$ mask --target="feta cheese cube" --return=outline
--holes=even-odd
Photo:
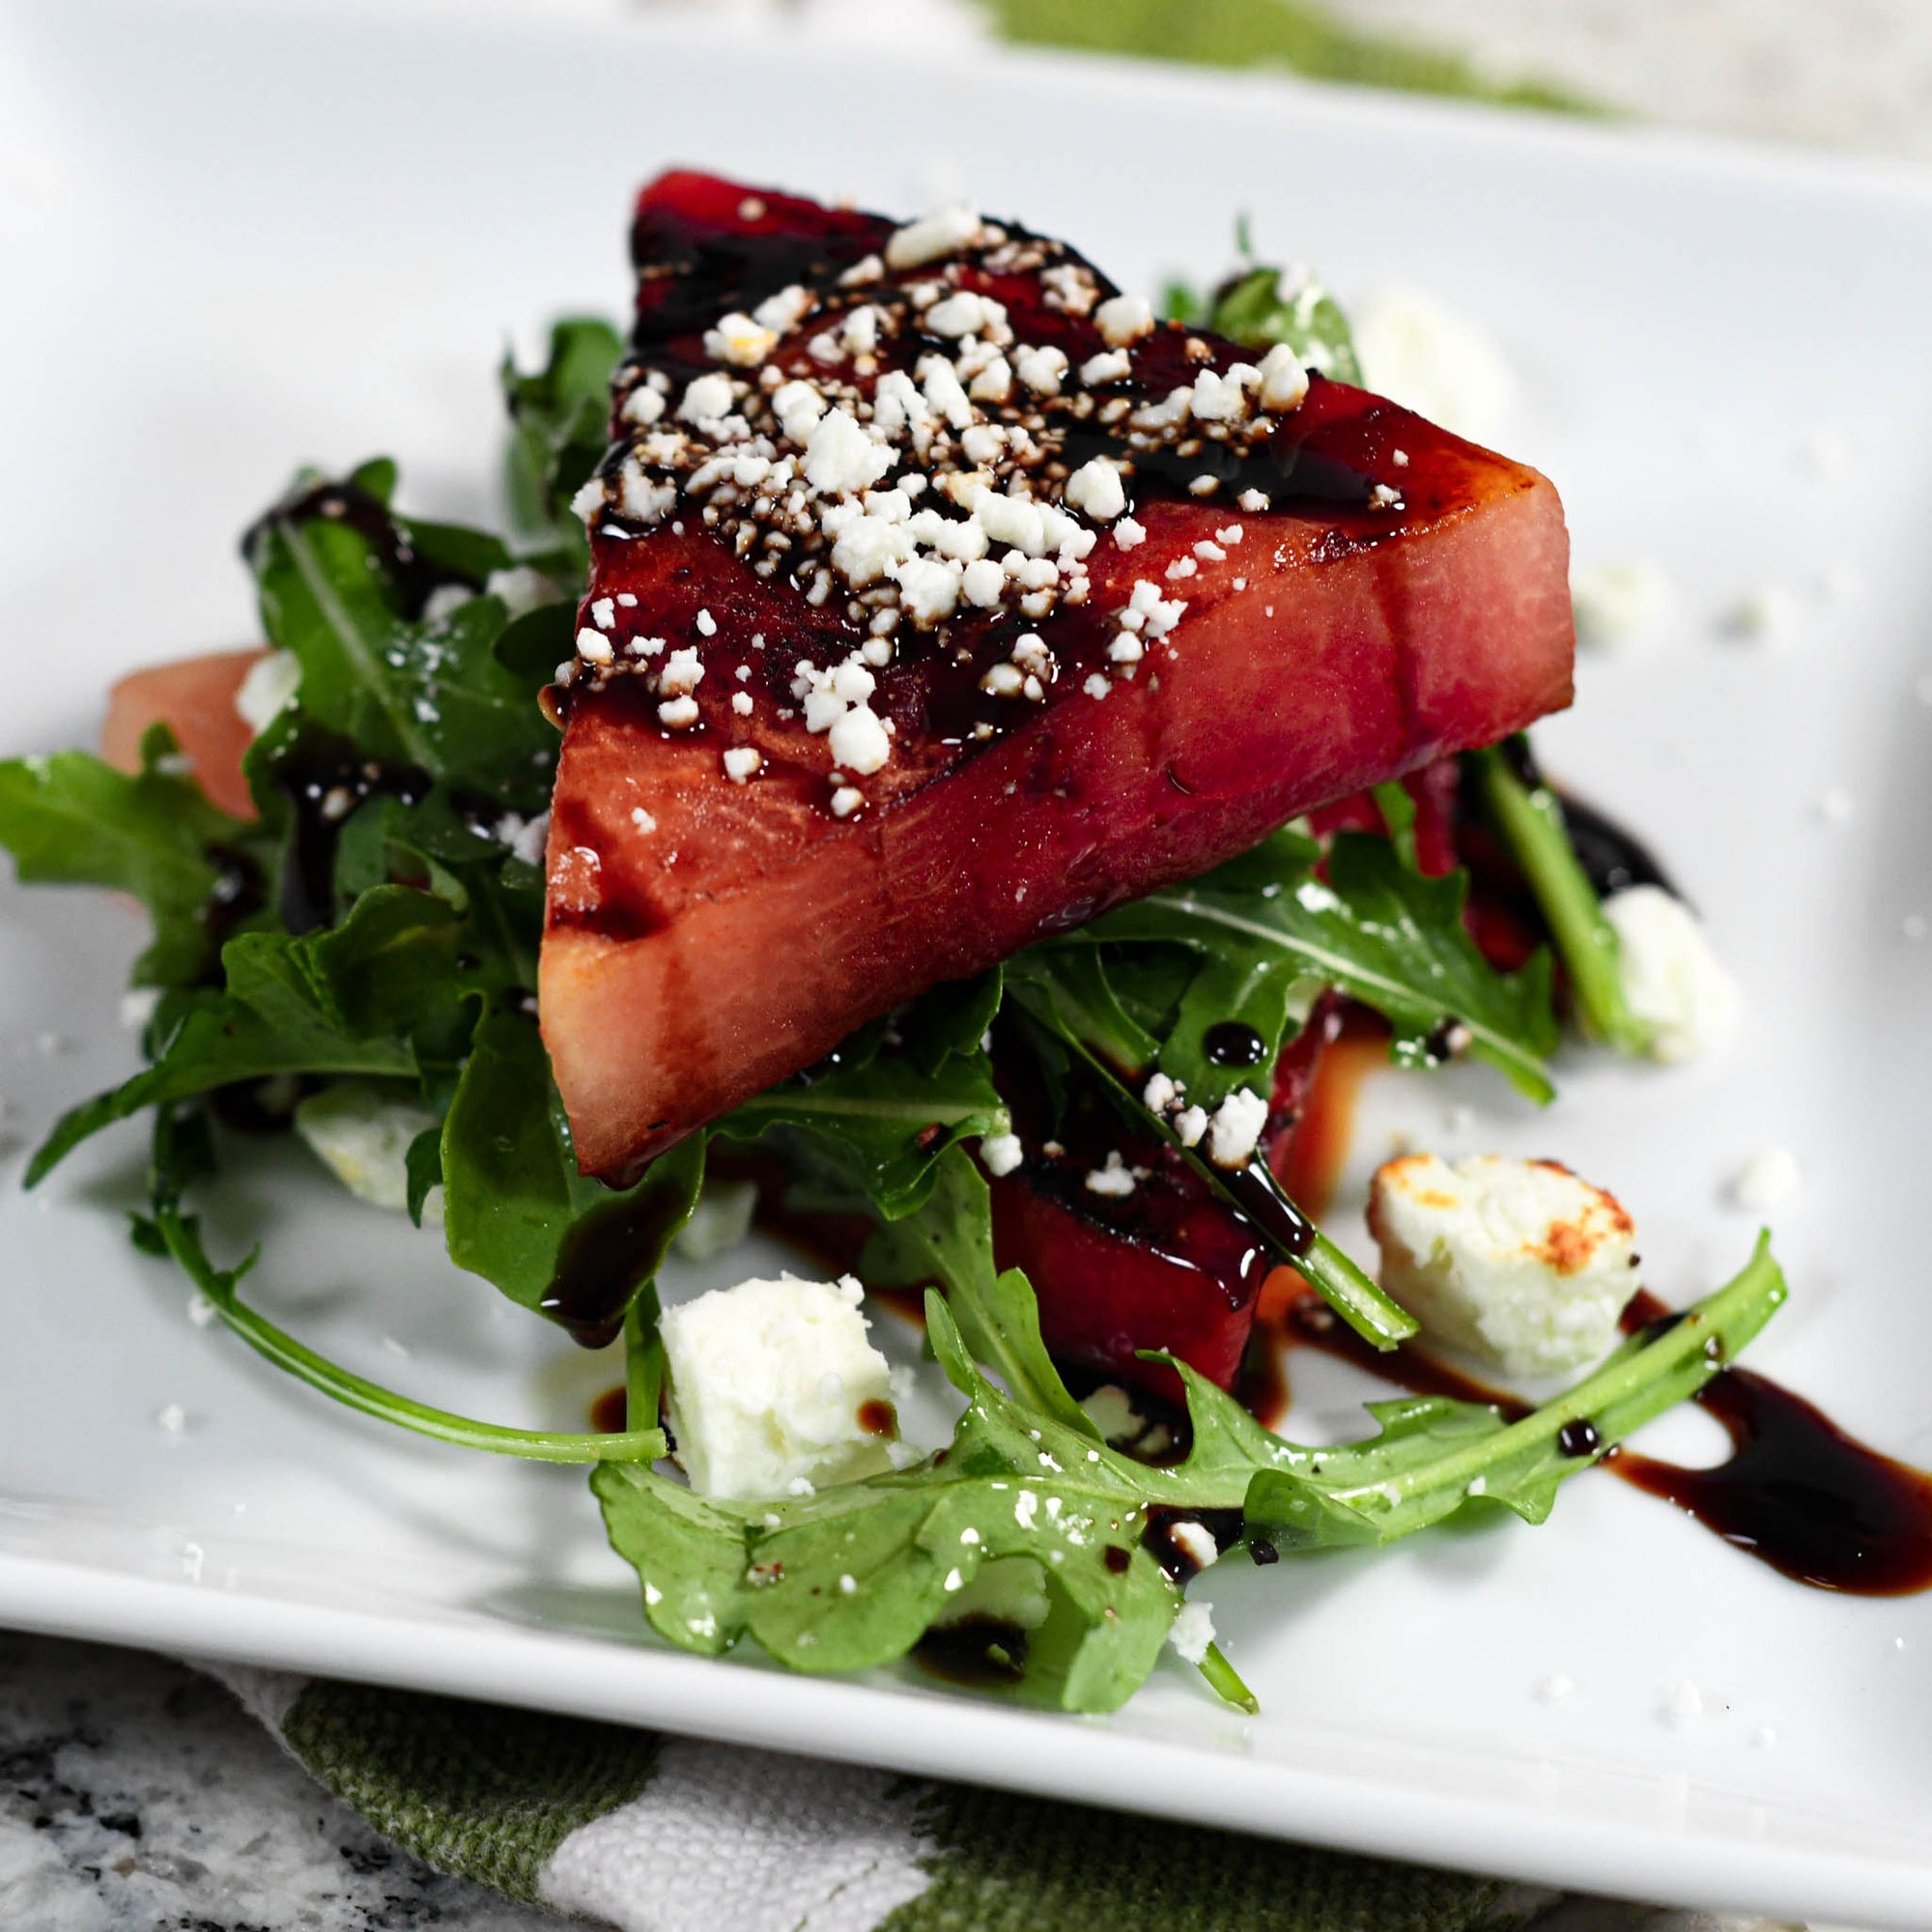
[[[891,1411],[890,1364],[867,1341],[860,1283],[849,1275],[834,1283],[804,1281],[787,1274],[709,1293],[666,1311],[661,1325],[667,1363],[667,1409],[679,1462],[700,1494],[745,1499],[771,1497],[862,1478],[891,1468],[890,1435],[879,1435],[869,1419]]]
[[[1605,1353],[1616,1340],[1618,1318],[1637,1288],[1632,1219],[1615,1198],[1556,1163],[1486,1155],[1449,1163],[1433,1154],[1408,1154],[1383,1164],[1373,1179],[1367,1220],[1381,1252],[1380,1283],[1435,1339],[1519,1376],[1576,1370]]]
[[[1696,916],[1675,896],[1656,885],[1637,885],[1613,894],[1604,901],[1603,912],[1618,937],[1620,975],[1626,1002],[1634,1015],[1653,1029],[1651,1053],[1662,1062],[1680,1062],[1698,1057],[1719,1045],[1734,1027],[1739,1005],[1737,986],[1717,957]]]
[[[262,733],[295,698],[302,678],[301,665],[294,650],[270,649],[251,665],[235,693],[234,709],[255,735]]]
[[[300,1100],[293,1111],[297,1133],[340,1182],[358,1198],[393,1211],[405,1211],[408,1199],[407,1153],[413,1139],[438,1123],[438,1116],[405,1094],[363,1081],[341,1081]],[[440,1193],[431,1197],[440,1220]]]

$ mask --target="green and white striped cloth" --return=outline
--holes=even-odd
[[[1552,1896],[1484,1880],[1097,1810],[795,1757],[434,1696],[225,1666],[209,1666],[317,1780],[398,1845],[434,1866],[518,1898],[638,1932],[1504,1932],[1530,1919]]]

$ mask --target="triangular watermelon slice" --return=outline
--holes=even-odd
[[[691,174],[669,174],[642,191],[635,232],[639,323],[615,384],[613,450],[579,503],[591,529],[592,582],[555,697],[566,726],[550,831],[540,1017],[585,1172],[620,1176],[912,995],[1241,851],[1290,816],[1459,749],[1486,744],[1570,701],[1573,645],[1562,508],[1548,481],[1374,396],[1149,315],[1062,244],[955,210],[910,225]]]

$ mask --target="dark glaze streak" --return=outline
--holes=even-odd
[[[1623,1449],[1606,1464],[1631,1485],[1671,1502],[1727,1541],[1801,1582],[1848,1594],[1895,1597],[1932,1587],[1932,1478],[1869,1447],[1846,1434],[1810,1403],[1752,1371],[1732,1366],[1714,1378],[1695,1398],[1723,1427],[1734,1449],[1729,1461],[1709,1469],[1685,1468]],[[1675,1318],[1651,1295],[1639,1294],[1626,1313],[1625,1324],[1651,1333]]]
[[[290,800],[294,820],[282,876],[279,912],[290,932],[300,935],[332,923],[335,916],[334,867],[343,826],[355,809],[372,797],[392,796],[411,806],[427,794],[432,782],[429,774],[412,766],[385,767],[357,757],[345,740],[295,754],[277,768],[274,781]]]
[[[635,1199],[617,1198],[576,1222],[564,1238],[549,1293],[538,1302],[539,1309],[585,1348],[603,1348],[616,1338],[633,1296],[642,1281],[646,1260],[662,1252],[678,1211],[673,1190],[652,1190]]]
[[[1218,1177],[1234,1203],[1261,1233],[1283,1261],[1292,1263],[1308,1254],[1314,1246],[1317,1231],[1261,1161],[1255,1161],[1239,1171],[1220,1170]]]
[[[925,1672],[946,1682],[967,1688],[994,1688],[1017,1685],[1024,1677],[1030,1640],[1028,1632],[1018,1625],[987,1617],[969,1617],[956,1623],[929,1628],[913,1648],[913,1659]]]
[[[1217,1550],[1225,1550],[1241,1541],[1244,1515],[1240,1509],[1179,1510],[1158,1506],[1149,1509],[1143,1546],[1174,1581],[1183,1583],[1202,1571],[1203,1564],[1174,1537],[1174,1527],[1183,1522],[1197,1524],[1212,1538]]]
[[[1810,1403],[1752,1371],[1725,1366],[1692,1398],[1724,1427],[1734,1448],[1730,1460],[1710,1469],[1684,1468],[1618,1446],[1603,1456],[1602,1466],[1643,1492],[1671,1502],[1729,1543],[1801,1583],[1853,1595],[1896,1596],[1932,1588],[1932,1476],[1889,1458],[1846,1434]],[[1512,1422],[1530,1412],[1529,1405],[1406,1347],[1390,1357],[1374,1352],[1312,1294],[1291,1304],[1282,1321],[1281,1339],[1340,1357],[1414,1392],[1493,1405]],[[1627,1309],[1623,1325],[1635,1335],[1654,1338],[1683,1318],[1645,1293]],[[1568,1424],[1558,1445],[1568,1455],[1597,1455],[1601,1448],[1594,1426]]]
[[[1505,742],[1505,753],[1518,776],[1527,786],[1548,788],[1557,798],[1579,863],[1600,897],[1634,885],[1653,884],[1678,897],[1683,896],[1650,849],[1610,816],[1590,806],[1560,785],[1553,784],[1543,775],[1525,737],[1519,736]]]

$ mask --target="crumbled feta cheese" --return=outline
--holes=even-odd
[[[1736,985],[1718,959],[1696,916],[1673,895],[1656,885],[1639,885],[1610,895],[1602,907],[1619,941],[1620,977],[1627,1004],[1635,1017],[1652,1028],[1652,1054],[1661,1061],[1681,1063],[1718,1046],[1734,1025],[1739,1004]]]
[[[1145,298],[1122,294],[1100,303],[1094,311],[1094,320],[1104,341],[1112,348],[1123,348],[1152,331],[1154,324],[1151,305]]]
[[[1358,306],[1353,314],[1353,340],[1366,386],[1477,442],[1492,443],[1506,425],[1515,384],[1508,365],[1492,343],[1471,324],[1427,294],[1398,287]]]
[[[1253,1155],[1267,1118],[1267,1101],[1248,1088],[1239,1088],[1226,1097],[1211,1118],[1208,1138],[1209,1156],[1216,1165],[1233,1168],[1244,1165]]]
[[[1298,409],[1308,392],[1308,376],[1297,353],[1286,344],[1275,344],[1267,352],[1259,367],[1259,390],[1262,407],[1272,412],[1285,412]],[[1244,500],[1242,507],[1250,507]]]
[[[1189,1600],[1182,1605],[1170,1628],[1168,1641],[1185,1662],[1199,1666],[1204,1662],[1215,1637],[1210,1603]]]
[[[744,783],[760,769],[763,761],[761,753],[753,747],[740,746],[731,748],[723,753],[722,763],[727,778],[736,782]]]
[[[607,665],[612,661],[613,647],[610,639],[592,627],[583,627],[577,632],[576,646],[578,656],[590,664]]]
[[[830,727],[829,742],[832,754],[839,767],[849,769],[863,776],[877,772],[891,756],[891,740],[881,720],[864,703],[842,714]]]
[[[672,651],[666,660],[659,681],[661,695],[669,697],[686,696],[695,691],[705,675],[706,668],[696,646],[685,646]]]
[[[856,787],[840,786],[834,790],[830,804],[835,817],[841,819],[848,817],[864,804],[864,795]]]
[[[720,422],[730,413],[734,398],[730,379],[721,373],[711,372],[696,378],[687,385],[677,412],[681,419],[700,424]]]
[[[781,1495],[807,1484],[802,1492],[885,1471],[892,1463],[886,1441],[861,1419],[861,1411],[891,1401],[890,1364],[867,1341],[859,1282],[848,1276],[836,1283],[803,1281],[786,1274],[710,1293],[666,1311],[660,1323],[667,1363],[667,1407],[679,1463],[699,1493],[742,1499]]]
[[[968,391],[970,399],[1003,405],[1009,400],[1012,392],[1012,374],[1010,365],[1004,355],[996,355],[972,379]]]
[[[898,566],[895,574],[900,588],[900,607],[916,625],[927,628],[951,616],[956,608],[962,583],[962,566],[948,559],[915,557]]]
[[[1570,582],[1577,642],[1587,647],[1610,652],[1647,639],[1654,635],[1670,603],[1669,582],[1656,566],[1640,561],[1574,567]]]
[[[1406,1154],[1384,1164],[1374,1177],[1367,1220],[1381,1252],[1380,1282],[1432,1337],[1520,1376],[1576,1370],[1604,1353],[1615,1341],[1619,1317],[1636,1289],[1633,1223],[1616,1199],[1553,1162],[1476,1155],[1449,1164],[1434,1154]]]
[[[999,565],[986,557],[966,564],[961,581],[961,590],[968,602],[979,608],[989,609],[999,604],[1005,585],[1005,574]]]
[[[496,822],[493,832],[497,842],[507,847],[516,858],[525,864],[534,867],[542,864],[549,829],[550,813],[546,810],[527,820],[518,813],[507,812]]]
[[[1022,384],[1037,394],[1046,397],[1058,396],[1068,366],[1068,358],[1064,351],[1053,345],[1023,345],[1016,350],[1011,358],[1012,367]]]
[[[806,444],[813,428],[824,414],[827,407],[824,397],[813,385],[802,381],[791,381],[780,387],[772,396],[772,406],[784,435],[789,440],[802,446]]]
[[[657,822],[654,816],[642,807],[635,807],[631,809],[630,817],[635,829],[640,833],[648,835],[657,831]]]
[[[1075,470],[1065,486],[1065,498],[1071,506],[1099,522],[1111,522],[1124,511],[1126,499],[1119,467],[1104,457],[1094,457]]]
[[[666,401],[661,393],[646,384],[639,384],[626,399],[620,412],[622,420],[640,428],[649,428],[662,420]]]
[[[810,289],[801,284],[790,284],[762,300],[753,310],[751,319],[755,325],[776,334],[783,334],[797,326],[816,305],[816,298]]]
[[[884,252],[885,267],[897,270],[919,267],[956,253],[971,244],[980,235],[982,222],[978,214],[962,205],[952,205],[898,228],[888,240]]]
[[[1016,1133],[1007,1132],[983,1137],[980,1145],[980,1158],[988,1173],[997,1178],[1011,1174],[1022,1164],[1024,1155],[1022,1143]]]
[[[749,717],[753,713],[754,702],[749,692],[739,691],[731,696],[731,708],[735,715]]]
[[[1082,688],[1086,695],[1097,699],[1106,697],[1111,690],[1111,686],[1106,676],[1098,671],[1090,674],[1084,681]]]
[[[1116,544],[1122,550],[1132,550],[1144,542],[1147,534],[1145,527],[1136,520],[1130,517],[1123,517],[1115,525],[1113,533]]]
[[[1797,1194],[1803,1178],[1796,1157],[1784,1147],[1773,1147],[1760,1151],[1745,1163],[1732,1183],[1732,1197],[1740,1208],[1756,1214],[1767,1214],[1788,1204]]]
[[[605,482],[601,476],[592,474],[572,497],[570,507],[573,513],[587,526],[603,510],[605,499]]]
[[[855,494],[877,482],[895,464],[893,449],[872,440],[856,418],[842,408],[829,411],[810,433],[804,462],[805,474],[814,488],[828,495]]]
[[[1130,356],[1125,350],[1111,350],[1097,354],[1083,363],[1079,373],[1082,382],[1091,388],[1125,379],[1131,372],[1132,365]]]
[[[1220,1552],[1214,1538],[1205,1525],[1193,1520],[1182,1518],[1170,1523],[1167,1534],[1174,1547],[1199,1570],[1206,1570],[1215,1563]]]
[[[1195,418],[1207,422],[1238,421],[1246,412],[1247,398],[1239,384],[1210,369],[1203,369],[1197,373],[1191,395],[1190,410]]]
[[[296,697],[302,678],[301,663],[293,650],[271,649],[252,663],[236,690],[234,703],[237,713],[256,736],[263,732]]]
[[[122,995],[119,1005],[119,1023],[128,1030],[138,1031],[145,1028],[152,1018],[160,999],[160,988],[149,986],[131,988]],[[4,1118],[8,1108],[0,1102],[0,1118]],[[0,1145],[5,1145],[5,1137],[0,1135]]]
[[[1209,1117],[1200,1105],[1189,1105],[1175,1118],[1174,1128],[1177,1138],[1182,1147],[1191,1148],[1198,1146],[1209,1128]]]
[[[459,583],[443,583],[436,586],[424,600],[419,620],[426,625],[440,624],[473,599],[475,593],[467,585]]]
[[[682,1259],[696,1264],[703,1264],[741,1242],[750,1234],[757,1200],[756,1182],[707,1178],[692,1213],[673,1239],[673,1248]]]
[[[1143,1093],[1144,1106],[1157,1115],[1163,1115],[1174,1105],[1179,1091],[1175,1081],[1164,1072],[1157,1071],[1149,1078]]]
[[[360,1199],[396,1212],[406,1209],[408,1199],[407,1153],[416,1136],[438,1125],[438,1116],[406,1095],[367,1081],[338,1081],[296,1103],[293,1119],[298,1136],[345,1187]]]
[[[724,315],[716,326],[704,331],[703,346],[706,354],[718,360],[741,367],[756,367],[766,359],[778,339],[778,330],[761,325],[751,316],[735,311]]]
[[[1088,1192],[1107,1198],[1125,1198],[1133,1193],[1137,1182],[1133,1171],[1126,1167],[1119,1151],[1110,1149],[1102,1168],[1091,1171],[1086,1175],[1084,1184]]]
[[[700,713],[695,698],[687,696],[660,703],[658,707],[658,716],[662,725],[671,729],[685,729],[697,723]]]
[[[935,303],[924,312],[923,323],[928,330],[943,337],[955,338],[978,334],[986,327],[988,306],[977,293],[960,291]]]

